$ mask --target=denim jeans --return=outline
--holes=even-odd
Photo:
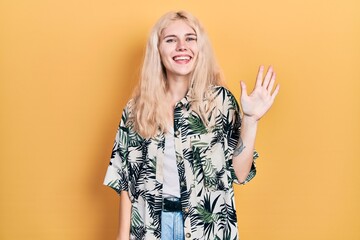
[[[161,216],[161,240],[184,240],[184,230],[182,212],[180,211],[174,212],[170,212],[162,211]]]

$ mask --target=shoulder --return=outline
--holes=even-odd
[[[132,113],[134,112],[134,100],[132,99],[130,99],[127,103],[123,109],[121,119],[121,125],[128,127],[130,127],[132,120],[134,117]]]
[[[232,93],[229,89],[223,86],[222,86],[215,85],[210,87],[211,97],[216,104],[219,105],[219,104],[223,106],[223,107],[232,108],[238,108],[238,103],[236,99]]]
[[[132,97],[126,104],[124,108],[124,111],[131,112],[133,109],[135,105],[135,101]]]

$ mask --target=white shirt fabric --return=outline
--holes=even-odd
[[[164,153],[163,172],[164,176],[163,187],[163,197],[179,197],[180,199],[180,190],[179,175],[176,162],[175,143],[174,133],[174,129],[171,127],[169,127],[169,131],[165,134],[165,146]]]

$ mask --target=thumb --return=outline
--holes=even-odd
[[[242,90],[241,93],[241,97],[243,98],[248,96],[247,92],[247,88],[245,83],[242,81],[240,81],[241,89]]]

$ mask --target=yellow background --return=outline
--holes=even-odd
[[[199,18],[209,34],[219,62],[223,69],[230,89],[236,96],[240,94],[239,80],[245,80],[251,90],[259,64],[274,65],[281,87],[280,94],[268,115],[261,120],[256,146],[261,155],[258,161],[258,176],[245,187],[236,187],[237,208],[241,240],[360,239],[360,140],[360,2],[356,0],[333,0],[175,1],[67,0],[57,1],[35,0],[0,0],[0,160],[0,240],[34,239],[38,240],[61,239],[77,240],[114,239],[117,227],[118,195],[101,184],[108,164],[113,141],[122,110],[136,82],[147,36],[152,25],[164,13],[170,10],[187,9]]]

